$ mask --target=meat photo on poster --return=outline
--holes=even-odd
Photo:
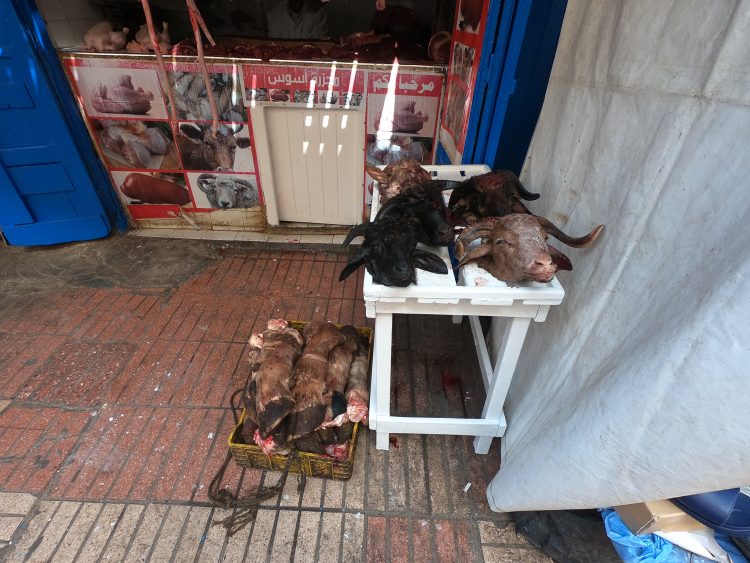
[[[170,71],[168,75],[174,96],[177,113],[180,119],[188,121],[209,121],[213,118],[203,75],[196,71]],[[246,122],[246,116],[243,102],[242,81],[239,73],[209,73],[211,88],[217,106],[219,121],[230,122]]]
[[[368,134],[366,141],[366,156],[368,164],[376,166],[390,164],[404,158],[412,158],[423,164],[430,164],[433,145],[433,137],[416,137],[408,135],[393,135],[388,138],[378,139],[376,134]]]
[[[86,114],[91,117],[125,117],[144,116],[154,119],[167,119],[167,109],[162,94],[157,72],[151,69],[73,66],[71,72],[79,92]]]
[[[460,31],[464,31],[469,33],[478,34],[484,5],[484,0],[460,0],[458,11],[457,28]]]
[[[215,136],[212,132],[212,124],[205,122],[180,122],[177,132],[177,143],[185,170],[254,172],[255,169],[248,128],[244,123],[220,123]]]
[[[273,102],[288,102],[290,99],[290,90],[282,89],[270,89],[270,100]]]
[[[467,96],[465,91],[454,81],[451,81],[448,88],[448,92],[445,107],[445,118],[444,122],[446,127],[452,134],[457,146],[462,145],[465,109]]]
[[[123,168],[176,170],[180,168],[179,160],[172,133],[168,122],[114,119],[91,118],[90,122],[94,137],[104,157],[105,162],[108,168],[113,169]]]
[[[181,206],[192,205],[192,201],[182,173],[177,173],[110,171],[118,194],[126,205],[159,204],[177,205]]]
[[[471,84],[473,67],[474,63],[475,49],[457,42],[454,45],[454,52],[451,64],[451,73],[464,82],[467,86]]]
[[[432,136],[435,129],[439,98],[435,97],[415,97],[396,95],[391,115],[389,111],[382,111],[386,105],[387,94],[369,94],[368,99],[368,133],[387,132],[411,134],[416,134],[422,136]]]
[[[255,175],[241,174],[197,173],[191,172],[187,174],[190,186],[197,209],[236,209],[256,207],[260,205],[260,198]]]

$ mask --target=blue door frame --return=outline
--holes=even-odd
[[[6,236],[12,244],[45,244],[98,237],[109,232],[109,224],[120,231],[127,229],[128,221],[121,204],[111,187],[111,181],[93,146],[44,22],[33,0],[0,0],[0,13],[4,13],[5,37],[0,36],[0,61],[3,71],[0,81],[3,136],[3,157],[0,162],[0,199],[6,213],[0,213]],[[98,212],[102,219],[95,219]]]
[[[542,106],[568,0],[491,0],[465,142],[462,162],[487,164],[494,169],[505,168],[520,173]]]

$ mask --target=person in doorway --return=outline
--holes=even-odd
[[[325,7],[318,0],[314,0],[310,3],[303,0],[283,0],[269,11],[267,16],[268,36],[274,39],[321,39],[328,37],[328,28]]]

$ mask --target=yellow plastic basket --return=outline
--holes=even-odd
[[[360,424],[355,423],[349,445],[347,458],[343,460],[333,458],[326,455],[297,451],[290,463],[287,455],[275,455],[267,456],[257,445],[241,443],[240,434],[245,416],[244,408],[237,424],[229,435],[228,444],[235,462],[241,466],[259,469],[284,471],[289,463],[288,471],[293,474],[302,474],[308,476],[344,480],[348,480],[352,474],[358,432]],[[358,332],[366,338],[369,346],[368,357],[368,374],[371,368],[372,354],[372,330],[368,328],[357,328]],[[289,321],[290,326],[301,331],[307,323],[302,321]]]

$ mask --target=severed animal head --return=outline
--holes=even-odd
[[[509,170],[499,170],[471,177],[453,190],[448,205],[452,213],[466,222],[473,222],[484,217],[498,217],[514,213],[530,213],[520,200],[532,201],[538,199],[539,195],[527,191],[514,173]]]
[[[481,220],[469,226],[459,235],[456,245],[456,252],[460,267],[473,261],[501,281],[510,282],[532,281],[544,283],[551,281],[557,270],[572,270],[572,264],[567,256],[545,242],[549,234],[571,247],[580,248],[588,246],[597,239],[604,227],[600,225],[583,237],[575,238],[568,236],[545,218],[527,214],[511,214],[503,217],[492,217]],[[482,239],[480,245],[467,251],[468,245],[478,239]]]
[[[380,203],[383,203],[400,192],[402,188],[417,184],[431,180],[431,175],[421,166],[419,162],[411,158],[404,158],[388,165],[382,170],[374,166],[367,166],[367,171],[370,176],[379,183]]]
[[[417,235],[418,241],[424,244],[436,246],[447,246],[453,239],[453,230],[447,219],[447,208],[441,191],[446,188],[446,182],[439,180],[432,180],[405,188],[397,195],[385,202],[376,215],[376,221],[389,217],[402,217],[413,218],[418,221],[418,227]]]
[[[243,124],[219,124],[215,137],[212,131],[211,124],[191,123],[182,123],[179,128],[178,141],[185,169],[194,170],[233,170],[236,150],[238,148],[247,148],[251,145],[248,137],[235,138],[235,134],[240,132],[243,128]]]
[[[343,281],[363,264],[372,276],[375,283],[388,286],[404,287],[416,282],[416,268],[439,274],[448,274],[448,269],[443,260],[433,253],[416,248],[418,240],[417,233],[419,227],[417,219],[401,217],[387,217],[380,220],[355,226],[349,233],[342,245],[346,245],[358,236],[363,236],[364,240],[360,248],[351,258],[340,274],[339,281]]]

